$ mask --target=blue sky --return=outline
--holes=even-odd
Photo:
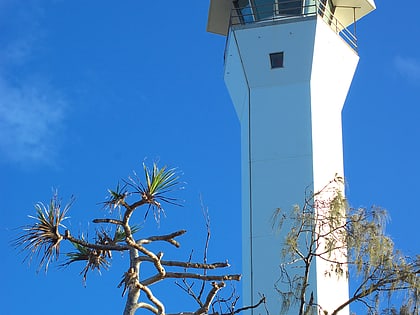
[[[206,33],[208,1],[183,1],[164,7],[165,3],[128,0],[117,4],[111,1],[15,0],[0,0],[0,182],[3,220],[0,224],[0,237],[3,253],[1,277],[5,293],[0,313],[7,315],[34,314],[121,314],[124,303],[117,285],[124,270],[123,259],[117,257],[112,270],[101,275],[92,272],[85,289],[78,274],[83,266],[72,266],[64,270],[52,267],[47,274],[36,274],[36,266],[28,266],[10,245],[17,227],[30,222],[26,215],[32,214],[34,202],[49,200],[53,188],[57,188],[64,201],[74,194],[76,198],[67,226],[75,233],[87,229],[93,234],[94,228],[85,221],[107,214],[96,204],[104,200],[107,189],[115,187],[118,180],[140,170],[143,161],[176,167],[182,172],[186,189],[176,195],[185,200],[183,208],[168,206],[158,232],[164,233],[183,228],[189,231],[181,240],[182,250],[179,257],[188,257],[191,247],[199,259],[205,236],[204,220],[200,208],[200,194],[210,212],[212,229],[210,260],[229,260],[232,265],[229,272],[240,273],[240,143],[239,124],[223,81],[223,63],[224,37]],[[343,113],[345,171],[348,184],[347,194],[353,206],[379,205],[388,209],[392,219],[387,230],[398,247],[411,254],[419,253],[418,230],[419,212],[417,202],[420,190],[420,126],[417,121],[420,114],[420,27],[415,11],[377,0],[378,9],[358,24],[360,62]],[[179,288],[163,291],[168,303],[168,311],[180,311]],[[40,311],[40,302],[48,306],[48,310]],[[181,300],[187,311],[190,304]]]

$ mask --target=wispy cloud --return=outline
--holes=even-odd
[[[34,162],[53,163],[54,159],[57,155],[57,146],[58,138],[64,119],[65,103],[58,95],[44,87],[37,87],[32,84],[17,86],[13,86],[0,77],[0,152],[2,157],[12,161],[21,163],[28,162]]]
[[[408,80],[420,83],[420,60],[412,58],[406,57],[397,56],[394,60],[394,65],[399,74]]]
[[[9,3],[6,12],[2,12],[3,18],[8,12],[8,18],[3,24],[13,35],[0,40],[0,160],[16,163],[53,163],[57,156],[59,145],[59,138],[65,118],[66,102],[54,86],[49,85],[43,74],[25,71],[25,65],[33,56],[40,44],[40,39],[42,32],[38,25],[38,21],[40,9],[33,6],[29,8],[24,6],[14,6]],[[27,78],[38,78],[34,81]]]

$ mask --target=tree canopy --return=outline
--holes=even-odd
[[[420,298],[420,256],[407,256],[395,248],[392,239],[385,232],[388,215],[385,209],[374,206],[370,208],[354,208],[349,205],[342,192],[343,179],[337,177],[317,193],[307,192],[303,206],[295,206],[290,213],[278,209],[274,214],[273,223],[276,229],[280,229],[287,225],[289,228],[285,241],[282,245],[282,258],[279,282],[287,282],[289,290],[280,290],[283,302],[283,312],[287,312],[292,304],[299,305],[299,315],[314,314],[336,315],[351,304],[360,304],[368,314],[419,314]],[[312,294],[308,289],[308,274],[316,258],[327,262],[330,268],[325,271],[325,277],[347,277],[351,285],[349,299],[336,307],[333,311],[328,312],[320,305],[314,303]],[[296,276],[290,276],[297,266],[302,271]]]
[[[92,220],[97,226],[94,239],[88,239],[83,233],[76,237],[64,226],[70,209],[74,202],[74,197],[63,207],[59,196],[55,193],[48,204],[39,203],[35,205],[36,216],[31,216],[32,223],[24,227],[21,234],[14,242],[15,246],[20,247],[27,255],[25,259],[38,261],[38,270],[43,269],[47,270],[52,263],[57,263],[61,266],[67,266],[76,263],[84,263],[81,275],[85,284],[89,272],[109,269],[114,252],[128,253],[127,267],[118,285],[122,290],[122,295],[127,297],[123,315],[133,315],[141,308],[153,314],[167,314],[164,298],[155,293],[153,285],[170,279],[176,280],[181,292],[188,294],[196,303],[197,307],[193,310],[179,310],[175,313],[191,314],[236,313],[246,309],[256,307],[264,302],[263,297],[257,305],[243,308],[236,308],[237,299],[236,295],[231,295],[226,298],[219,296],[219,291],[226,286],[226,281],[240,281],[240,274],[231,274],[216,272],[229,266],[227,261],[208,263],[207,252],[210,233],[208,215],[206,220],[207,234],[204,256],[201,261],[193,261],[191,255],[182,261],[163,258],[164,250],[159,246],[159,250],[148,248],[153,244],[162,242],[177,248],[181,245],[177,240],[186,230],[180,230],[164,235],[142,236],[140,225],[133,223],[133,214],[144,208],[144,223],[151,214],[159,224],[163,210],[162,203],[178,205],[177,199],[170,196],[173,191],[180,188],[179,176],[176,170],[165,167],[160,168],[154,163],[151,169],[143,164],[144,182],[135,174],[117,185],[116,189],[108,191],[108,199],[101,204],[109,211],[109,217]],[[141,271],[140,264],[150,264],[153,270],[152,275]],[[72,249],[63,255],[61,250],[66,243]],[[59,263],[64,255],[65,261]]]
[[[164,249],[160,243],[179,248],[178,238],[185,234],[186,230],[179,230],[163,235],[143,235],[139,224],[132,223],[134,213],[144,208],[142,225],[151,215],[158,224],[163,212],[162,203],[178,206],[178,200],[170,195],[181,186],[177,170],[154,165],[151,169],[143,164],[144,182],[135,174],[108,191],[108,198],[102,204],[109,214],[108,218],[92,219],[97,226],[94,238],[90,239],[82,233],[75,237],[65,225],[67,216],[75,200],[71,198],[63,207],[56,192],[48,204],[39,203],[35,205],[35,216],[30,216],[32,223],[24,227],[19,237],[14,240],[14,244],[27,254],[24,260],[38,260],[38,270],[47,270],[51,264],[56,263],[63,267],[76,263],[84,264],[80,273],[85,284],[90,271],[101,271],[110,268],[114,252],[128,253],[127,266],[118,285],[126,299],[123,315],[133,315],[141,308],[153,314],[167,314],[164,298],[154,291],[154,284],[172,279],[181,290],[195,301],[197,306],[192,310],[178,310],[172,314],[234,314],[251,308],[255,308],[265,303],[264,295],[255,306],[237,307],[238,296],[232,294],[225,298],[220,295],[220,290],[226,286],[226,281],[240,281],[241,275],[222,273],[217,271],[229,267],[227,261],[209,263],[206,258],[210,233],[208,214],[205,210],[207,234],[204,254],[201,261],[193,261],[190,254],[186,260],[163,259]],[[289,213],[277,208],[273,216],[273,228],[281,230],[289,227],[283,243],[278,245],[282,252],[278,283],[286,283],[288,290],[283,290],[284,286],[277,286],[283,302],[282,312],[287,313],[292,305],[298,306],[299,315],[315,314],[336,315],[351,304],[360,304],[368,314],[400,315],[419,314],[420,298],[420,255],[408,256],[397,250],[391,238],[385,232],[388,216],[386,210],[379,207],[363,208],[350,207],[342,192],[343,179],[337,177],[317,193],[307,192],[302,206],[295,206]],[[344,301],[333,310],[326,310],[314,300],[313,293],[309,291],[309,274],[316,258],[328,263],[323,276],[350,279],[351,290],[348,300]],[[150,264],[153,274],[141,272],[140,264]],[[301,270],[298,274],[291,270]]]

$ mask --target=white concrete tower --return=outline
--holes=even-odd
[[[257,303],[260,292],[266,296],[270,315],[280,314],[281,300],[274,283],[279,279],[280,253],[284,235],[275,233],[272,229],[270,220],[276,208],[288,210],[295,204],[302,202],[306,188],[310,187],[317,192],[338,174],[343,176],[343,160],[341,111],[358,62],[357,45],[355,34],[357,20],[375,9],[374,0],[211,0],[207,31],[227,36],[224,77],[241,124],[242,165],[243,300],[246,305]],[[348,283],[344,276],[339,280],[326,277],[325,272],[329,265],[317,259],[310,275],[310,288],[316,303],[322,306],[323,310],[330,312],[348,298]],[[298,315],[297,309],[291,308],[288,314]],[[264,314],[263,310],[255,310],[253,314]],[[346,28],[353,23],[353,33]],[[348,308],[339,313],[348,314]]]

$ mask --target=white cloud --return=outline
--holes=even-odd
[[[47,80],[43,74],[26,71],[31,67],[24,67],[35,56],[42,44],[43,31],[39,23],[39,19],[42,14],[42,7],[35,2],[28,6],[24,3],[0,0],[0,16],[3,20],[2,27],[8,29],[8,35],[0,38],[0,161],[7,161],[20,164],[37,163],[54,163],[58,153],[59,145],[59,138],[64,121],[66,103],[56,88],[46,84]],[[35,77],[36,79],[28,80]]]
[[[0,77],[0,156],[14,162],[24,163],[27,162],[37,162],[52,163],[57,154],[58,145],[57,147],[58,137],[64,120],[65,102],[57,95],[46,87],[37,87],[31,84],[17,86],[13,86]]]
[[[412,58],[397,56],[394,60],[394,64],[396,69],[402,76],[411,81],[420,82],[420,60],[419,60]]]

